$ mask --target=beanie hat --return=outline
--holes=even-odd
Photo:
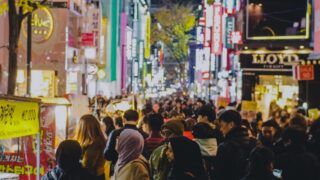
[[[162,126],[161,130],[163,130],[165,128],[170,129],[175,135],[179,135],[182,136],[184,131],[184,125],[182,121],[180,120],[171,120],[169,121]]]

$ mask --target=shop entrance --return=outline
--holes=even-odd
[[[271,102],[275,102],[281,109],[285,108],[290,112],[293,107],[297,104],[298,95],[299,91],[298,82],[294,80],[291,76],[277,75],[260,75],[259,78],[258,83],[255,88],[255,99],[258,104],[258,108],[263,114],[263,120],[268,120],[272,112],[270,112],[270,106]]]

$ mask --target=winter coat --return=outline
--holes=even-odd
[[[114,174],[111,178],[111,180],[150,180],[150,172],[149,165],[146,159],[142,156],[140,156],[140,157],[130,162],[123,167],[117,172],[116,170]]]
[[[110,172],[112,176],[114,169],[114,167],[118,159],[118,154],[115,148],[116,146],[116,140],[119,136],[121,132],[125,129],[133,129],[139,131],[144,138],[145,140],[148,136],[146,133],[139,129],[134,125],[126,124],[123,128],[119,129],[117,129],[111,132],[107,142],[107,144],[104,150],[103,154],[105,159],[109,161],[111,161],[111,168]],[[143,154],[145,154],[146,150],[145,149]]]
[[[167,144],[168,143],[165,143],[154,150],[150,157],[149,161],[151,169],[152,178],[150,179],[155,180],[167,180],[168,174],[171,167],[171,163],[168,160],[166,156]]]
[[[282,176],[283,180],[319,180],[320,176],[319,172],[320,168],[319,162],[316,156],[306,151],[306,149],[304,145],[291,145],[287,147],[286,148],[284,153],[280,155],[279,159],[279,163],[277,168],[282,170]]]
[[[230,130],[230,131],[226,136],[224,142],[221,143],[218,148],[214,173],[214,179],[219,180],[238,180],[246,175],[246,172],[248,164],[247,158],[248,158],[251,151],[256,145],[256,141],[250,138],[248,134],[247,129],[239,127],[237,127]]]
[[[174,159],[172,163],[172,167],[168,176],[168,180],[192,179],[197,180],[207,180],[208,178],[204,168],[200,150],[199,145],[193,141],[183,136],[181,137],[170,138],[170,143],[172,147],[172,150],[174,155]]]
[[[202,156],[207,157],[209,156],[210,157],[216,156],[218,147],[217,143],[217,139],[216,138],[202,139],[196,139],[195,137],[194,141],[200,146],[201,154]]]
[[[94,144],[83,148],[82,162],[83,166],[83,167],[87,168],[89,172],[93,175],[98,176],[100,176],[104,174],[104,166],[106,161],[103,156],[103,151],[104,147],[100,145],[96,144]]]
[[[81,164],[79,164],[77,168],[76,166],[72,171],[66,172],[61,169],[62,168],[56,167],[50,171],[45,175],[42,178],[42,180],[94,180],[95,177],[90,174],[87,170],[81,167]]]
[[[272,174],[268,174],[270,175],[262,175],[258,177],[249,175],[241,179],[242,180],[280,180],[280,179],[276,177]]]

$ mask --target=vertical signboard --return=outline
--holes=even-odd
[[[232,32],[234,31],[235,25],[235,18],[233,16],[230,16],[226,17],[226,28],[225,32],[226,30],[225,40],[224,38],[225,47],[229,49],[233,48],[232,37]]]
[[[215,3],[213,6],[213,19],[212,34],[211,49],[211,53],[216,55],[220,55],[222,52],[222,19],[223,9],[221,3]]]
[[[144,46],[145,44],[144,55],[145,59],[149,59],[150,57],[150,42],[151,38],[150,40],[151,36],[151,18],[149,14],[148,14],[146,18],[146,37],[145,42]]]

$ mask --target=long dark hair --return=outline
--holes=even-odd
[[[104,117],[102,120],[103,123],[105,124],[106,128],[105,132],[108,137],[109,135],[115,128],[113,120],[110,116],[106,116],[108,117]]]

